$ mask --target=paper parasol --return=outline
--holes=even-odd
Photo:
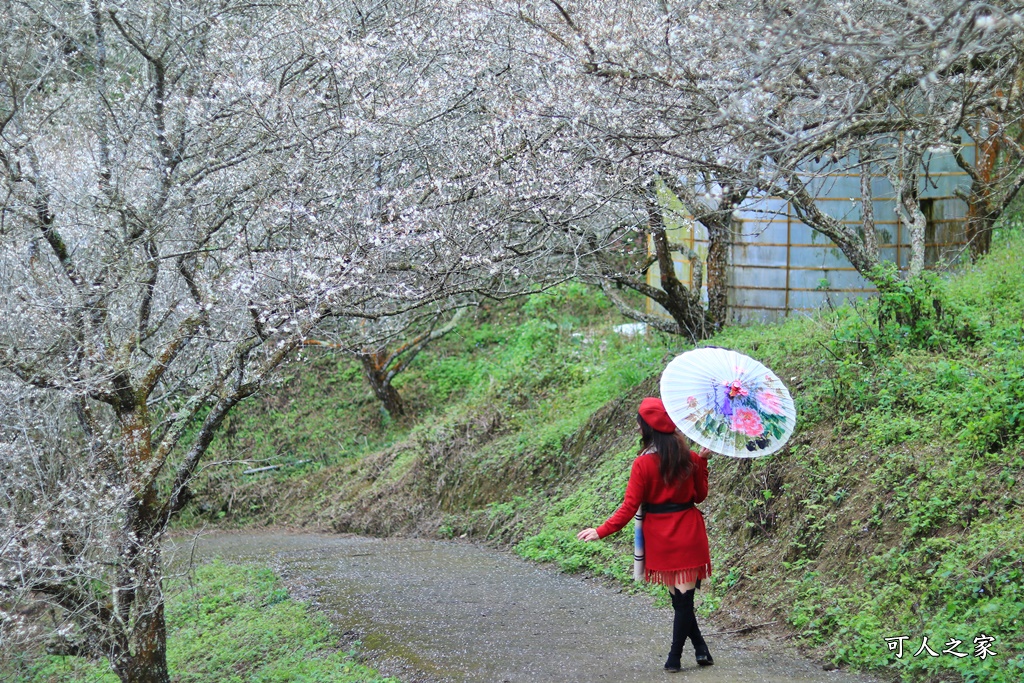
[[[792,434],[796,423],[796,409],[789,392],[778,377],[758,361],[732,350],[713,347],[706,347],[683,353],[670,362],[662,375],[660,386],[662,399],[669,415],[681,431],[692,440],[716,453],[734,457],[756,457],[772,453],[783,447]]]

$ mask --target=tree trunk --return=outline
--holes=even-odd
[[[987,212],[976,203],[972,203],[969,208],[965,229],[965,235],[969,248],[972,261],[976,261],[982,256],[989,252],[991,245],[992,233],[995,221]]]
[[[866,149],[861,151],[861,169],[860,180],[861,192],[862,226],[864,249],[878,260],[879,254],[874,214],[873,197],[871,183],[872,179],[871,172],[872,168],[870,155]]]
[[[976,160],[965,230],[971,257],[975,262],[980,256],[988,253],[991,245],[991,235],[995,219],[992,209],[991,192],[994,171],[1001,147],[997,129],[994,123],[989,126],[988,135],[976,145]],[[981,139],[981,130],[974,139]]]
[[[123,683],[170,683],[166,654],[166,628],[161,587],[163,573],[160,537],[163,527],[155,479],[160,467],[153,459],[151,420],[143,392],[135,389],[125,376],[115,377],[117,396],[115,408],[121,433],[124,480],[129,490],[121,524],[116,573],[107,628],[110,635],[108,654],[112,668]]]
[[[709,336],[705,318],[706,314],[699,301],[695,302],[674,298],[669,301],[667,306],[663,305],[672,317],[683,333],[691,342],[695,343]]]
[[[382,353],[371,352],[359,354],[364,373],[376,396],[382,403],[386,411],[393,417],[404,415],[404,404],[398,392],[387,378],[387,369],[379,367]]]
[[[988,186],[977,178],[972,184],[965,226],[965,237],[972,261],[976,261],[990,250],[993,227],[1000,212],[993,209]]]
[[[909,277],[915,277],[921,274],[924,269],[925,244],[927,219],[921,208],[916,196],[908,194],[903,199],[904,210],[908,219],[911,241],[911,254],[909,264]]]
[[[712,331],[718,331],[726,324],[728,313],[728,287],[727,283],[729,238],[729,231],[720,227],[713,227],[707,224],[709,240],[709,246],[707,256],[707,276],[706,281],[708,293],[708,304],[707,317]]]
[[[699,292],[692,292],[676,276],[675,267],[665,229],[661,208],[657,203],[656,198],[652,197],[648,203],[648,212],[650,233],[654,246],[660,274],[660,285],[665,297],[654,299],[664,307],[673,318],[682,332],[694,342],[708,337],[706,313],[701,305]]]
[[[122,544],[121,559],[124,565],[119,572],[114,614],[118,616],[118,623],[112,625],[115,635],[109,661],[122,683],[170,683],[166,654],[166,631],[164,597],[161,588],[163,567],[159,533],[154,533],[153,526],[157,511],[151,507],[140,506],[138,510],[129,512],[125,529],[128,539]]]
[[[111,658],[114,669],[122,683],[170,683],[169,674],[166,657],[166,628],[163,598],[157,594],[155,605],[151,606],[151,611],[140,618],[134,630],[134,652],[128,652]]]

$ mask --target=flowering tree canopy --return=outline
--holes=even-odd
[[[530,91],[535,120],[547,119],[549,133],[575,154],[582,184],[605,199],[621,220],[591,221],[585,229],[606,239],[626,223],[653,238],[665,221],[652,221],[641,205],[656,179],[670,188],[688,213],[706,226],[711,243],[707,279],[712,309],[725,306],[724,262],[731,212],[741,205],[755,206],[757,197],[774,196],[790,202],[800,219],[835,243],[860,273],[884,288],[896,275],[881,268],[871,201],[889,200],[912,232],[911,276],[923,270],[925,219],[919,199],[933,154],[953,154],[971,178],[969,236],[977,246],[1024,182],[1020,171],[1021,64],[1021,8],[1011,3],[980,4],[961,0],[926,0],[910,3],[815,0],[808,2],[625,2],[548,2],[493,3],[493,10],[518,26],[511,52],[533,60],[525,79],[543,72],[543,87]],[[863,193],[858,225],[824,210],[819,200],[827,191],[827,177],[837,174],[861,175]],[[892,196],[872,197],[871,175],[888,177]],[[976,165],[964,149],[975,142],[981,150],[1002,149]],[[623,270],[599,266],[593,268],[604,279],[623,283]],[[623,209],[627,197],[641,206]],[[632,266],[643,271],[643,259]]]
[[[260,390],[287,356],[328,321],[358,346],[362,320],[400,319],[425,304],[438,311],[469,295],[507,296],[521,287],[517,269],[534,261],[534,234],[509,224],[488,208],[500,200],[489,188],[497,171],[493,121],[481,115],[476,96],[491,72],[465,60],[448,42],[462,30],[438,4],[430,11],[403,3],[256,5],[87,1],[83,6],[31,1],[1,6],[6,31],[0,39],[0,300],[1,481],[0,587],[16,607],[40,596],[59,609],[78,652],[107,656],[122,681],[166,681],[160,538],[171,516],[187,502],[189,482],[220,424],[235,405]],[[12,611],[0,624],[5,642],[32,635]]]
[[[784,196],[806,223],[834,241],[858,270],[881,286],[897,277],[881,270],[867,181],[859,226],[845,223],[819,209],[820,179],[831,173],[886,174],[915,241],[911,273],[922,269],[924,222],[918,196],[930,153],[952,153],[970,175],[971,229],[981,238],[1022,186],[1021,11],[1011,3],[952,0],[679,1],[437,0],[242,4],[215,1],[87,0],[80,4],[25,0],[0,8],[0,318],[0,588],[14,610],[0,616],[4,644],[35,635],[19,615],[27,600],[41,598],[58,607],[66,649],[107,656],[123,681],[166,681],[160,534],[188,497],[188,484],[227,412],[265,386],[276,368],[305,341],[323,338],[350,350],[374,349],[415,321],[438,320],[479,297],[504,297],[576,275],[602,286],[627,313],[699,340],[725,320],[727,248],[733,211],[754,196]],[[711,242],[708,270],[687,288],[674,274],[666,226],[679,211],[705,225]],[[673,320],[651,319],[618,293],[630,288],[664,306]],[[653,263],[661,265],[661,288],[645,280]],[[388,364],[382,355],[370,364],[387,380]],[[707,310],[698,295],[702,276],[710,289]],[[973,137],[982,164],[964,154]]]

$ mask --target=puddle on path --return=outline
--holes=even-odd
[[[320,608],[343,630],[357,633],[370,662],[385,674],[396,675],[407,683],[533,683],[550,682],[685,683],[878,683],[874,678],[837,671],[829,672],[766,640],[721,635],[707,638],[716,665],[697,668],[689,642],[683,654],[684,671],[669,676],[662,668],[670,639],[671,611],[650,606],[650,597],[616,593],[611,589],[520,560],[513,555],[467,544],[411,539],[385,539],[271,532],[267,533],[216,533],[202,537],[198,546],[198,557],[270,563],[297,594]],[[713,623],[701,624],[706,634],[715,631]]]

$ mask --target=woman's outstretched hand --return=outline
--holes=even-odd
[[[577,539],[583,541],[591,541],[598,540],[599,536],[595,528],[588,528],[581,531],[577,534]]]
[[[701,447],[701,448],[698,454],[701,457],[707,459],[710,454],[711,456],[712,451],[706,447]]]

